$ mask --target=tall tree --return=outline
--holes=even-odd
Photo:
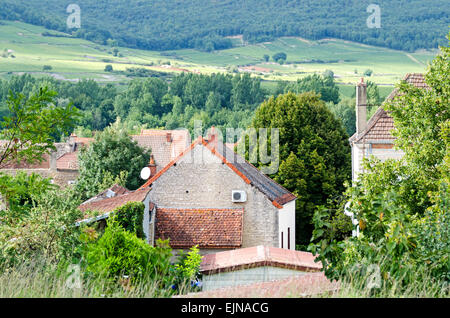
[[[120,127],[119,121],[108,127],[102,132],[95,134],[95,140],[86,148],[82,148],[79,155],[80,174],[77,183],[77,188],[84,198],[88,198],[99,193],[105,185],[105,178],[113,179],[119,177],[125,173],[126,179],[123,185],[132,190],[136,189],[144,182],[140,178],[140,171],[148,164],[150,156],[150,151],[143,149],[129,136],[124,128]]]
[[[350,149],[346,133],[339,122],[320,99],[318,95],[313,93],[305,93],[298,95],[287,93],[262,103],[257,110],[251,126],[255,128],[276,128],[280,129],[279,146],[280,165],[278,172],[271,177],[299,197],[296,204],[296,243],[304,246],[308,244],[313,230],[312,217],[316,206],[323,204],[334,195],[341,193],[344,188],[344,181],[349,180],[351,173],[351,166]]]

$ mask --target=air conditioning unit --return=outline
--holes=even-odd
[[[232,190],[232,202],[246,202],[247,198],[246,192],[241,190]]]

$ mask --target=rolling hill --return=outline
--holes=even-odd
[[[335,73],[336,81],[341,84],[354,84],[367,68],[373,70],[372,80],[379,84],[394,84],[408,72],[424,72],[427,63],[435,56],[436,52],[425,51],[418,53],[412,53],[364,45],[342,40],[331,39],[316,41],[310,41],[296,37],[283,37],[270,42],[241,46],[219,51],[205,52],[192,49],[175,50],[160,52],[102,45],[83,39],[68,37],[68,34],[56,33],[60,36],[46,36],[48,29],[20,22],[0,21],[0,61],[0,76],[5,77],[26,72],[36,76],[51,75],[56,78],[74,81],[85,78],[93,78],[100,82],[124,83],[130,80],[123,72],[130,68],[140,68],[155,72],[169,73],[189,72],[209,74],[215,72],[228,72],[232,71],[249,72],[268,81],[279,80],[294,80],[313,73],[321,73],[328,69]],[[265,62],[262,55],[266,54],[270,56],[279,51],[287,52],[287,62],[283,65],[272,62]],[[112,65],[114,72],[105,72],[105,65]],[[44,66],[51,66],[50,70],[43,71]],[[117,49],[116,57],[113,50]]]
[[[111,39],[115,40],[122,46],[152,50],[168,50],[194,48],[209,51],[231,47],[234,43],[227,36],[242,35],[244,42],[257,43],[271,41],[284,36],[299,36],[311,40],[327,38],[335,38],[411,52],[423,48],[432,49],[446,43],[445,37],[450,23],[450,7],[447,0],[378,0],[381,22],[380,28],[369,28],[366,21],[373,13],[367,11],[373,0],[207,0],[155,0],[151,1],[133,0],[1,0],[0,5],[0,19],[17,20],[65,32],[71,31],[76,36],[102,44]],[[81,28],[68,30],[66,22],[69,15],[66,11],[68,4],[76,3],[81,8]]]

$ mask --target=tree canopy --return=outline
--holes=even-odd
[[[272,177],[298,197],[296,205],[296,243],[303,246],[308,244],[313,230],[312,217],[316,206],[344,190],[344,181],[349,180],[351,173],[350,160],[350,149],[346,134],[340,123],[329,110],[316,93],[303,93],[298,95],[287,93],[263,102],[257,110],[251,126],[255,128],[279,128],[279,170]]]
[[[366,12],[369,4],[365,1],[293,0],[280,1],[262,0],[230,0],[225,2],[197,0],[186,1],[172,0],[161,1],[117,0],[112,3],[107,0],[78,0],[77,4],[81,7],[81,29],[68,29],[66,22],[68,15],[66,11],[68,2],[57,0],[3,0],[0,4],[0,19],[19,20],[57,30],[70,32],[77,36],[103,44],[113,43],[123,46],[154,50],[169,50],[187,48],[195,48],[206,51],[217,50],[230,47],[232,42],[227,36],[242,35],[245,42],[265,42],[281,36],[300,36],[314,40],[333,37],[368,44],[412,51],[422,48],[437,48],[438,44],[443,44],[442,39],[447,31],[448,24],[449,8],[447,0],[377,0],[381,13],[381,28],[368,28],[367,21],[371,14]]]
[[[395,146],[404,152],[402,159],[381,161],[373,157],[364,162],[365,173],[359,175],[358,180],[352,184],[348,184],[345,195],[349,203],[349,212],[353,213],[358,221],[361,234],[356,238],[338,239],[324,235],[332,226],[326,219],[330,211],[321,208],[317,211],[315,217],[314,243],[310,249],[320,255],[327,276],[336,278],[355,274],[356,266],[365,268],[371,264],[377,264],[384,285],[392,286],[393,282],[404,287],[418,279],[434,279],[438,282],[449,281],[450,229],[450,190],[449,186],[450,166],[450,47],[441,47],[442,53],[435,58],[428,68],[425,78],[428,88],[418,88],[405,82],[397,84],[399,94],[384,106],[394,120],[394,129],[391,133],[396,137]],[[423,273],[431,275],[424,278]]]

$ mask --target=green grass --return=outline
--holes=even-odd
[[[19,22],[3,21],[0,27],[0,55],[5,49],[10,50],[15,57],[0,58],[0,77],[6,77],[12,73],[30,72],[36,75],[43,75],[42,69],[44,65],[51,65],[53,69],[47,73],[57,78],[72,80],[92,78],[102,82],[124,83],[130,80],[121,74],[104,72],[105,64],[111,64],[115,71],[122,71],[130,67],[144,67],[152,70],[179,74],[180,69],[207,74],[215,72],[227,72],[228,66],[239,66],[252,65],[265,69],[265,72],[252,71],[255,76],[265,75],[264,80],[294,80],[315,73],[321,73],[327,69],[332,70],[335,74],[337,82],[343,85],[354,85],[366,69],[372,69],[374,73],[370,80],[380,84],[393,85],[407,73],[425,71],[427,64],[437,53],[424,51],[409,54],[401,51],[369,46],[346,41],[333,39],[316,41],[308,41],[300,38],[288,37],[280,38],[275,41],[250,45],[240,45],[240,39],[232,39],[238,46],[230,49],[212,52],[203,52],[191,49],[162,52],[149,51],[119,47],[120,56],[113,56],[111,47],[76,38],[42,36],[42,32],[49,31],[44,28]],[[278,52],[287,52],[287,64],[280,65],[271,61],[264,63],[263,54],[271,56]],[[169,67],[162,66],[162,62],[171,62]]]
[[[149,280],[144,280],[134,285],[129,285],[122,281],[121,283],[112,283],[106,279],[100,278],[86,277],[81,270],[79,284],[73,278],[73,272],[69,272],[61,271],[57,265],[51,264],[41,259],[29,262],[28,261],[11,267],[0,269],[0,298],[145,298],[170,297],[171,293],[161,291],[158,286],[161,282],[157,279]],[[189,289],[185,286],[181,286],[177,294],[186,294]]]

